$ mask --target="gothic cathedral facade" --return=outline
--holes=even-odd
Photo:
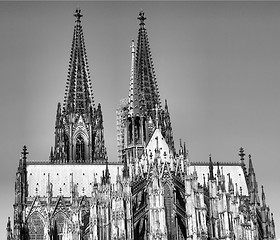
[[[223,163],[213,162],[211,156],[207,162],[191,162],[185,144],[181,143],[177,150],[175,149],[170,116],[167,101],[162,105],[156,79],[147,32],[144,12],[140,11],[138,18],[140,22],[137,42],[131,44],[131,68],[128,97],[121,101],[117,110],[117,134],[118,158],[115,162],[108,159],[105,144],[102,112],[100,104],[95,106],[92,90],[81,19],[81,12],[78,8],[75,13],[75,24],[64,100],[63,104],[58,103],[55,124],[55,142],[50,152],[49,161],[37,162],[28,160],[28,151],[24,145],[16,175],[13,229],[9,218],[7,225],[7,240],[118,240],[202,240],[206,239],[247,240],[276,239],[273,216],[267,204],[263,186],[260,195],[251,156],[249,155],[249,166],[246,170],[244,149],[240,147],[240,160],[234,163]]]

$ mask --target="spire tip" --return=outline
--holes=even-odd
[[[138,19],[140,20],[140,25],[144,25],[145,23],[144,22],[146,19],[143,9],[141,9],[139,13]]]
[[[81,13],[81,9],[80,8],[76,8],[76,10],[74,16],[76,17],[76,21],[79,22],[80,22],[81,17],[83,17],[83,15]]]

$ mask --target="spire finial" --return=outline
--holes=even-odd
[[[244,157],[245,155],[243,147],[242,146],[239,150],[239,154],[241,162],[244,164]]]
[[[188,154],[188,150],[186,150],[186,144],[184,141],[183,151],[184,159],[186,159]]]
[[[236,188],[236,196],[239,196],[238,186],[236,182],[235,184]]]
[[[83,15],[81,13],[81,9],[80,8],[76,8],[76,10],[74,16],[76,17],[76,21],[80,23],[81,21],[80,20],[82,16],[83,18]]]
[[[214,179],[213,168],[213,164],[211,156],[211,154],[209,154],[209,174],[210,172],[209,180],[214,180],[215,178]]]
[[[205,174],[203,174],[203,187],[206,188]]]
[[[261,186],[262,190],[262,200],[263,206],[266,206],[266,199],[264,191],[264,189],[263,185]]]
[[[217,176],[220,176],[221,175],[220,171],[219,162],[217,162]]]
[[[7,231],[11,229],[11,224],[10,217],[8,217],[7,227]]]
[[[252,173],[254,173],[254,170],[252,162],[251,154],[248,155],[249,159],[249,174]]]
[[[27,157],[26,158],[27,154],[29,154],[28,150],[27,152],[27,148],[25,144],[23,147],[23,151],[21,152],[23,155],[23,160],[26,161]]]
[[[105,160],[106,162],[105,175],[105,179],[106,183],[109,183],[110,178],[110,174],[108,166],[108,160],[106,156]]]
[[[140,21],[140,26],[146,25],[145,24],[144,22],[146,19],[143,9],[142,8],[141,11],[140,10],[138,18]]]

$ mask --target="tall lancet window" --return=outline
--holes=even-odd
[[[164,201],[166,217],[167,230],[168,238],[169,240],[171,237],[172,229],[172,202],[171,187],[167,184],[165,184],[164,187]]]
[[[135,142],[136,144],[140,142],[140,136],[141,138],[140,134],[141,136],[140,132],[141,134],[140,129],[140,118],[138,115],[135,120],[135,126],[134,124],[135,131],[134,129],[135,138]]]
[[[65,159],[66,157],[65,161],[68,162],[69,162],[70,158],[69,154],[70,150],[69,143],[69,138],[67,134],[65,132],[64,137],[65,151]]]
[[[28,221],[29,232],[29,236],[31,240],[43,240],[44,238],[44,224],[42,218],[42,216],[37,212],[35,212],[29,217],[27,223]]]
[[[133,135],[132,124],[132,119],[130,118],[128,118],[128,144],[131,144],[133,139]]]
[[[143,139],[145,143],[146,141],[146,118],[144,118],[143,121],[143,131],[142,129],[143,133]]]
[[[85,143],[83,137],[80,135],[79,135],[76,140],[76,161],[79,162],[85,162]]]

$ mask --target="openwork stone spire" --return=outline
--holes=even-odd
[[[136,108],[143,109],[147,110],[148,112],[152,112],[156,105],[161,109],[161,103],[157,83],[153,63],[152,57],[150,49],[148,37],[145,25],[146,18],[142,9],[139,14],[140,26],[138,33],[138,39],[136,49],[134,71],[133,88],[133,92],[134,93],[130,92],[130,107],[134,109]],[[139,106],[135,104],[135,103],[139,103]]]
[[[80,9],[76,9],[76,11],[74,15],[76,18],[73,37],[68,73],[63,109],[64,112],[69,113],[71,112],[76,113],[88,113],[90,108],[90,107],[94,107],[94,103],[91,85],[90,76],[87,57],[84,38],[83,29],[81,23],[82,14]]]

